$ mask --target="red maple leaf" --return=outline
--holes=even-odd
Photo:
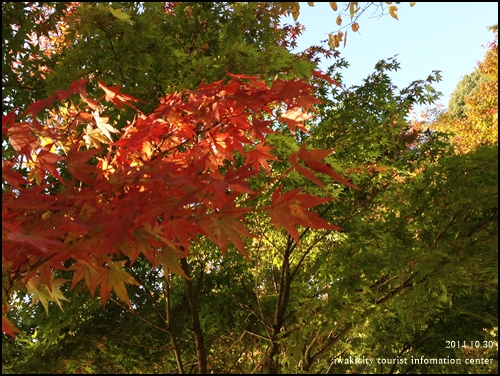
[[[36,149],[40,146],[40,142],[33,136],[32,131],[30,124],[26,123],[21,123],[9,128],[7,131],[11,146],[13,147],[15,151],[25,155],[30,160],[32,151]]]
[[[93,155],[100,151],[100,149],[91,149],[83,151],[79,151],[77,145],[74,145],[67,155],[66,160],[66,164],[69,171],[75,178],[85,183],[90,184],[94,183],[94,178],[89,175],[89,174],[97,171],[96,167],[86,163]]]
[[[312,72],[312,75],[317,77],[323,79],[331,84],[336,85],[334,86],[342,87],[341,83],[333,79],[329,76],[325,74],[318,70],[316,70]]]
[[[3,332],[9,335],[14,338],[16,338],[15,332],[16,333],[21,334],[21,331],[13,325],[13,323],[3,314],[8,310],[7,307],[2,307],[2,332]]]
[[[308,133],[304,126],[303,122],[310,119],[311,116],[295,107],[289,109],[280,117],[280,121],[285,121],[292,132],[294,132],[295,128],[299,128],[302,132]]]
[[[105,99],[110,102],[111,102],[121,109],[123,109],[122,103],[136,110],[138,109],[132,104],[129,102],[138,102],[147,103],[127,94],[120,93],[121,87],[114,87],[116,88],[106,86],[100,79],[99,86],[104,90],[106,94]]]
[[[3,128],[9,128],[13,126],[16,119],[16,115],[15,110],[5,115],[2,115],[2,133],[3,133],[7,130]]]
[[[259,144],[252,150],[246,152],[247,158],[247,165],[252,165],[253,168],[258,171],[261,165],[269,174],[271,172],[268,164],[268,160],[279,160],[274,156],[268,152],[275,147],[267,146],[262,145],[264,144]]]
[[[31,113],[34,117],[43,109],[48,107],[52,107],[54,98],[57,96],[53,95],[48,98],[43,100],[39,100],[30,105],[27,110],[22,113],[19,117],[21,117],[27,114]]]
[[[320,217],[317,213],[306,210],[307,209],[332,200],[332,198],[321,198],[307,194],[298,194],[302,189],[297,189],[281,195],[282,185],[273,193],[271,206],[266,207],[270,215],[275,228],[278,228],[280,224],[293,238],[299,244],[299,234],[296,226],[299,225],[306,227],[317,229],[330,229],[339,231],[343,230],[340,227],[330,224]]]
[[[241,222],[239,219],[244,214],[250,211],[252,209],[244,208],[236,208],[233,202],[228,202],[220,211],[209,214],[198,221],[199,226],[203,229],[206,235],[216,244],[221,248],[223,256],[226,253],[229,239],[247,260],[252,261],[246,252],[244,244],[241,238],[243,236],[250,238],[254,237]]]
[[[275,134],[278,132],[273,131],[269,126],[272,122],[268,120],[254,120],[252,123],[252,127],[250,131],[252,137],[258,139],[263,142],[267,141],[266,140],[264,134]]]
[[[79,79],[71,84],[69,88],[65,91],[60,90],[56,90],[57,96],[58,94],[58,99],[61,100],[67,99],[70,95],[77,93],[86,93],[85,87],[84,85],[90,80],[88,79]]]
[[[55,178],[39,186],[26,184],[26,188],[5,195],[2,211],[4,222],[3,256],[8,265],[26,265],[27,273],[22,283],[39,274],[48,282],[58,264],[72,258],[75,263],[68,269],[75,272],[72,287],[83,278],[92,292],[99,286],[103,304],[112,291],[130,305],[125,286],[135,282],[123,269],[124,261],[113,261],[120,252],[133,260],[142,254],[155,266],[159,264],[175,273],[183,274],[175,258],[190,256],[188,245],[204,234],[225,253],[231,243],[249,260],[245,248],[246,238],[253,238],[243,218],[246,213],[260,211],[241,199],[241,194],[261,195],[268,185],[252,191],[248,184],[263,171],[270,172],[269,160],[276,160],[265,141],[265,135],[273,132],[271,122],[277,108],[286,108],[280,120],[286,121],[290,129],[306,131],[303,123],[318,102],[313,95],[313,87],[304,80],[284,81],[276,79],[271,87],[255,76],[232,75],[228,85],[220,82],[200,86],[200,90],[169,94],[151,115],[145,116],[133,106],[139,100],[101,82],[107,107],[130,107],[136,111],[136,116],[119,140],[105,149],[80,149],[85,135],[79,127],[72,127],[71,132],[61,132],[31,116],[22,122],[17,121],[14,114],[3,117],[4,131],[18,159],[23,154],[25,159],[37,154],[35,166],[41,176],[48,172]],[[300,239],[297,226],[337,230],[341,228],[330,224],[308,209],[331,200],[293,191],[281,195],[281,187],[272,194],[272,204],[264,209],[268,211],[275,227],[283,226],[297,243]],[[317,184],[321,184],[315,173],[325,173],[341,183],[354,187],[321,160],[331,152],[319,150],[307,151],[304,147],[291,158],[295,168]],[[97,102],[87,96],[85,89],[86,80],[80,80],[47,100],[34,103],[25,113],[36,113],[56,100],[67,100],[72,93],[80,94],[82,110],[75,120],[91,124],[94,120],[88,110],[95,107]],[[44,137],[66,146],[73,145],[64,157],[49,152],[51,144],[41,148],[39,140]],[[7,172],[4,179],[17,188],[25,186],[25,181],[21,174]],[[98,129],[110,140],[114,130],[107,121],[96,119]],[[33,263],[27,264],[26,259],[37,260],[44,257],[52,257],[42,268]],[[50,195],[45,193],[45,189],[60,183],[66,186]],[[15,158],[3,164],[9,169],[15,169]],[[77,180],[86,183],[74,190]]]
[[[17,189],[22,189],[21,185],[28,183],[23,175],[13,169],[16,164],[12,161],[8,161],[4,160],[2,163],[2,176],[5,181]]]
[[[35,167],[42,180],[45,178],[45,169],[54,177],[59,178],[59,173],[56,168],[55,163],[62,159],[58,155],[45,150],[41,150],[38,154],[35,163]]]
[[[307,151],[305,144],[302,144],[301,148],[298,153],[292,155],[290,160],[293,167],[310,180],[322,187],[325,185],[318,179],[315,176],[312,172],[304,168],[297,163],[297,157],[304,162],[306,166],[315,171],[323,173],[329,176],[336,181],[357,190],[361,190],[336,172],[328,165],[320,161],[330,154],[331,154],[332,150],[313,150]]]

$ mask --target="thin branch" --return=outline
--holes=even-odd
[[[184,369],[181,356],[180,350],[178,346],[177,338],[173,330],[171,316],[171,307],[170,284],[170,280],[169,282],[170,274],[166,272],[165,277],[165,287],[166,299],[165,306],[166,322],[168,330],[170,335],[171,341],[173,347],[176,360],[177,367],[180,374],[184,374]]]
[[[158,326],[140,315],[135,311],[130,310],[129,308],[123,305],[112,297],[109,298],[109,299],[116,304],[133,315],[134,315],[148,324],[157,329],[163,332],[168,333],[168,330],[165,329]]]

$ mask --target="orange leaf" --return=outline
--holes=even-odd
[[[247,165],[251,165],[255,170],[259,170],[260,165],[270,174],[270,169],[267,160],[279,160],[275,156],[267,152],[275,148],[270,146],[265,146],[260,144],[255,147],[255,149],[251,150],[246,153],[247,157]]]
[[[304,132],[308,133],[304,126],[302,122],[311,118],[311,116],[295,108],[296,109],[289,109],[281,116],[280,121],[285,121],[292,132],[294,132],[296,127]]]
[[[40,142],[35,138],[31,132],[33,128],[27,123],[21,123],[9,128],[7,132],[10,143],[14,150],[25,155],[31,160],[31,152],[39,147],[40,147]]]
[[[337,81],[333,79],[329,76],[321,72],[321,71],[316,70],[312,72],[312,75],[323,79],[331,84],[335,85],[336,86],[341,87],[341,84]]]
[[[84,278],[85,284],[89,287],[92,285],[93,281],[97,278],[99,274],[96,269],[89,265],[87,262],[79,260],[68,268],[68,270],[75,270],[70,288],[73,289],[74,287],[80,280]],[[91,289],[92,297],[95,290],[95,286],[94,289]]]
[[[320,172],[326,174],[336,181],[340,183],[348,186],[357,190],[360,189],[354,185],[333,170],[330,166],[319,161],[323,159],[331,153],[331,150],[315,150],[307,151],[304,143],[297,154],[299,159],[303,161],[306,165],[308,167],[317,172]],[[316,181],[312,180],[316,183]]]
[[[245,213],[252,209],[236,208],[233,202],[227,202],[220,212],[208,215],[200,220],[198,223],[210,239],[221,248],[223,256],[226,253],[229,239],[247,260],[251,261],[251,260],[245,250],[244,244],[241,238],[243,236],[250,238],[254,237],[238,219]]]
[[[281,225],[294,239],[299,244],[299,235],[296,226],[299,225],[306,227],[318,229],[329,229],[341,231],[340,227],[330,224],[323,219],[316,213],[305,209],[313,207],[332,200],[331,198],[320,198],[306,194],[299,194],[301,189],[294,190],[281,195],[281,191],[282,187],[280,185],[273,194],[272,199],[272,205],[266,208],[276,229]]]
[[[135,106],[129,102],[138,102],[147,103],[127,94],[120,93],[121,87],[111,88],[113,87],[107,87],[100,79],[99,86],[105,91],[106,95],[105,99],[110,102],[111,102],[121,109],[123,109],[122,103],[124,104],[136,110],[137,110]]]
[[[341,26],[342,22],[342,18],[341,15],[338,15],[336,19],[336,24],[339,26]]]
[[[90,174],[98,171],[96,167],[86,163],[93,155],[100,151],[100,149],[91,149],[83,151],[79,151],[77,145],[74,145],[67,155],[66,160],[66,164],[69,171],[73,177],[83,182],[88,184],[92,184],[95,179],[90,176]]]
[[[15,332],[16,333],[21,334],[21,331],[15,327],[9,319],[3,314],[2,315],[2,332],[7,334],[14,338],[16,338]],[[1,309],[4,311],[4,308]]]
[[[157,263],[163,266],[165,276],[170,272],[181,276],[188,280],[192,279],[188,276],[187,276],[179,263],[179,259],[186,257],[185,253],[178,251],[169,247],[163,247],[155,256]]]
[[[139,283],[129,274],[122,269],[127,260],[114,262],[109,261],[108,266],[103,268],[100,272],[99,276],[95,279],[91,285],[91,289],[95,289],[95,287],[100,286],[100,294],[103,305],[105,306],[112,289],[121,301],[125,301],[130,308],[131,304],[126,289],[125,284],[130,284],[139,285]]]

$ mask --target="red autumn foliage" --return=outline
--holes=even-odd
[[[113,290],[122,301],[129,302],[124,284],[136,282],[122,268],[128,259],[132,264],[141,253],[153,264],[182,275],[177,258],[189,256],[190,244],[205,235],[225,253],[231,242],[248,260],[244,239],[254,237],[245,224],[244,215],[253,211],[266,211],[277,228],[280,224],[298,242],[297,225],[340,230],[308,209],[330,200],[293,191],[282,193],[282,186],[274,190],[271,205],[260,208],[246,207],[241,203],[244,196],[258,197],[267,187],[254,192],[249,186],[249,178],[272,172],[268,162],[277,159],[265,143],[265,134],[273,133],[272,123],[283,118],[292,132],[297,128],[305,130],[302,122],[310,117],[301,109],[310,109],[316,101],[312,86],[300,80],[285,81],[275,80],[271,88],[254,76],[231,75],[228,83],[202,84],[197,91],[169,94],[150,115],[142,114],[132,103],[140,100],[98,82],[106,94],[98,101],[88,98],[85,87],[87,80],[78,80],[68,89],[32,105],[19,116],[12,113],[3,117],[2,132],[17,153],[12,159],[3,161],[3,183],[11,186],[2,196],[2,260],[4,280],[9,281],[7,293],[12,292],[12,284],[20,282],[26,286],[31,279],[39,278],[56,301],[58,295],[51,291],[55,285],[54,270],[74,270],[71,288],[82,279],[92,292],[98,287],[104,304]],[[341,183],[356,188],[321,161],[330,151],[308,151],[304,147],[291,158],[292,166],[315,183],[322,185],[312,172],[298,164],[297,158],[312,170],[326,174]],[[81,99],[80,107],[72,107],[60,126],[39,123],[36,116],[45,108],[53,109],[53,102],[64,100],[77,93]],[[107,117],[98,115],[102,98],[121,109],[126,105],[136,112],[135,118],[121,132],[114,128]],[[3,331],[13,336],[15,330],[8,320],[3,321]],[[19,172],[21,165],[29,167],[28,179]]]

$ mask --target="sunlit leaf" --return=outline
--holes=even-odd
[[[394,18],[398,20],[398,17],[396,11],[397,13],[398,7],[396,6],[393,5],[389,6],[389,14]]]
[[[55,302],[62,310],[61,300],[70,301],[65,297],[64,297],[59,289],[60,285],[68,281],[68,280],[59,278],[51,280],[51,284],[50,289],[42,282],[40,277],[35,277],[30,280],[27,285],[28,293],[32,295],[32,304],[38,301],[40,301],[44,307],[48,315],[49,313],[49,307],[48,302],[50,301]]]
[[[294,2],[292,6],[292,14],[294,21],[297,21],[298,18],[300,13],[300,6],[298,2]]]
[[[350,2],[349,4],[350,18],[352,19],[354,17],[355,13],[357,10],[358,3],[356,2]]]
[[[333,50],[337,47],[335,38],[333,34],[329,34],[329,39],[328,43],[331,50]]]
[[[114,10],[110,5],[109,9],[110,11],[113,15],[115,17],[121,21],[126,22],[133,23],[135,22],[131,21],[131,16],[120,9],[118,9]]]

